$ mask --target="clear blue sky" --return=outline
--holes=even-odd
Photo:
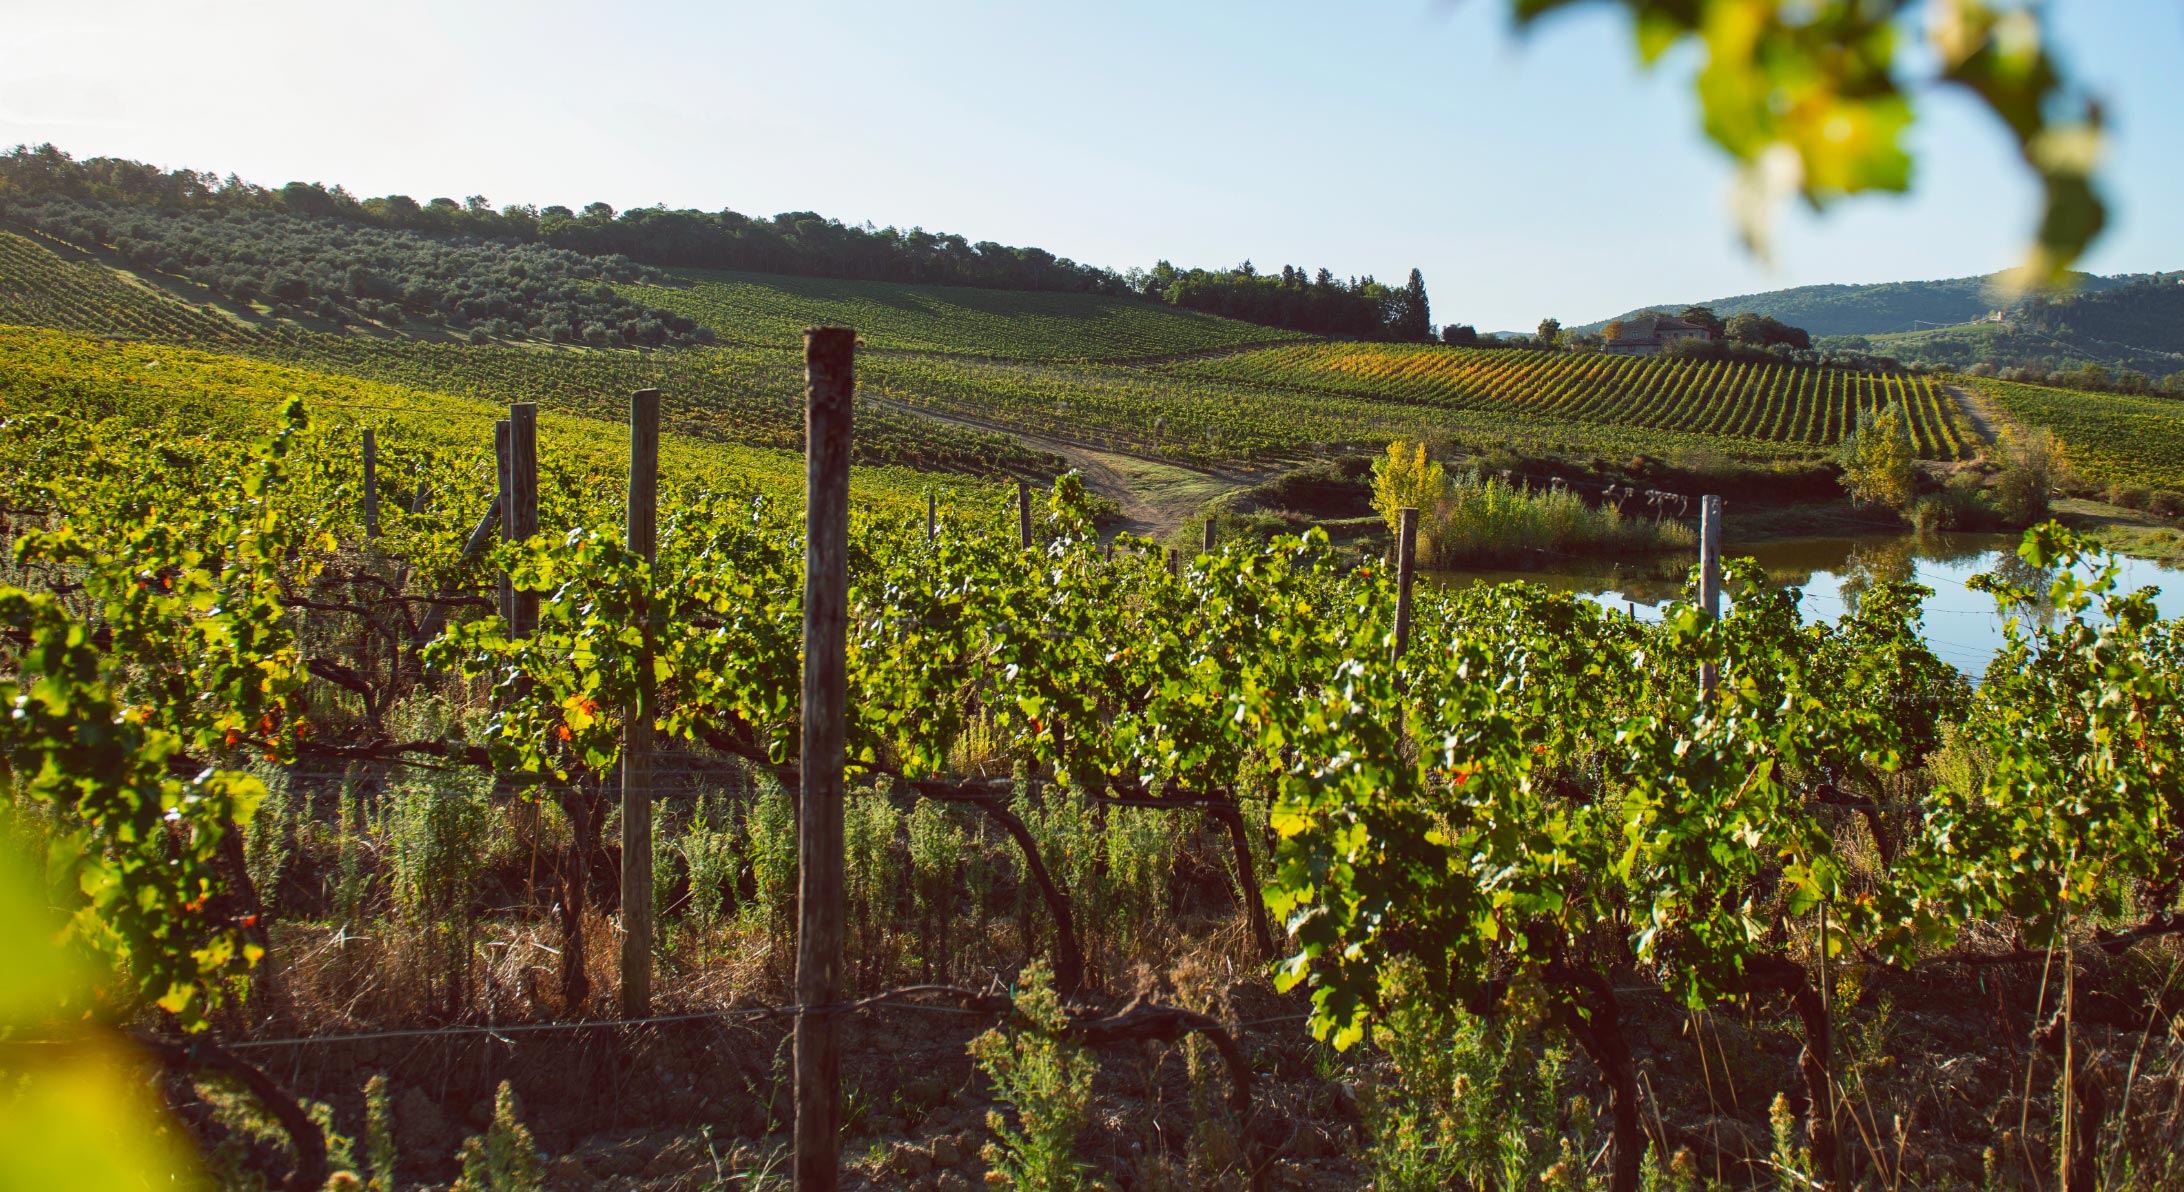
[[[1634,64],[1624,17],[1610,10],[1565,16],[1525,39],[1509,32],[1505,0],[1052,3],[501,5],[396,0],[378,5],[0,0],[12,44],[0,91],[0,142],[52,140],[70,151],[237,172],[255,181],[320,180],[356,191],[543,203],[733,207],[755,215],[794,209],[1038,246],[1094,264],[1298,264],[1399,280],[1413,264],[1425,271],[1437,321],[1526,329],[1545,314],[1580,323],[1631,307],[1826,281],[1862,282],[1986,273],[2019,260],[2035,198],[2004,137],[1967,101],[1945,93],[1921,97],[1915,194],[1858,200],[1818,220],[1790,213],[1771,269],[1743,254],[1726,213],[1727,161],[1700,138],[1684,60],[1648,74]],[[2116,128],[2106,175],[2116,219],[2087,266],[2100,273],[2184,267],[2184,6],[2173,0],[2053,0],[2069,62],[2110,99]]]

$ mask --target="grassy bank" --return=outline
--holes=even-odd
[[[1693,529],[1679,521],[1626,514],[1614,503],[1590,504],[1574,490],[1564,487],[1535,488],[1470,471],[1451,478],[1437,506],[1424,514],[1422,561],[1438,567],[1517,563],[1545,556],[1638,554],[1692,548],[1697,540]]]

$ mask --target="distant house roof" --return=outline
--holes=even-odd
[[[1705,333],[1706,328],[1670,315],[1649,314],[1623,320],[1609,328],[1609,342],[1626,344],[1659,342],[1666,335]]]

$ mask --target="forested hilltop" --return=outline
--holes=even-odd
[[[1918,324],[1954,324],[1975,321],[2008,304],[2000,288],[2001,274],[1944,279],[1863,284],[1820,284],[1713,299],[1703,304],[1724,318],[1747,312],[1769,315],[1809,331],[1813,336],[1874,335],[1914,330]],[[2081,273],[2072,277],[2083,293],[2122,285],[2122,280]],[[1579,332],[1598,331],[1609,322],[1643,313],[1637,310],[1576,328]],[[1677,310],[1686,304],[1657,304],[1650,309]]]
[[[243,308],[263,303],[275,320],[306,316],[339,326],[368,320],[396,330],[416,321],[460,332],[475,340],[520,339],[599,346],[668,346],[711,342],[712,334],[684,316],[632,302],[612,289],[613,283],[664,282],[667,275],[621,256],[593,257],[541,244],[495,242],[468,235],[441,236],[256,208],[158,208],[52,195],[0,202],[0,216],[73,247],[110,248],[133,269],[184,279]]]
[[[2031,297],[2005,310],[2002,320],[1882,336],[1829,339],[1826,346],[1891,355],[1905,363],[1965,371],[2002,373],[2037,380],[2062,374],[2070,384],[2136,393],[2159,389],[2184,393],[2184,273],[2137,275],[2118,284],[2068,295]]]
[[[1018,247],[925,230],[848,224],[809,211],[754,217],[726,208],[714,212],[658,206],[619,211],[600,201],[582,206],[494,205],[483,195],[420,201],[402,194],[359,199],[341,186],[296,181],[274,189],[227,175],[100,157],[79,160],[49,144],[0,153],[0,217],[25,222],[73,243],[105,244],[116,230],[147,249],[144,264],[219,288],[218,277],[247,277],[253,296],[301,278],[297,301],[353,311],[356,300],[386,302],[402,298],[308,281],[319,256],[303,247],[317,239],[271,217],[372,230],[424,257],[459,253],[467,239],[536,246],[603,263],[595,267],[549,256],[548,273],[577,281],[622,280],[636,266],[749,271],[825,278],[1144,297],[1197,311],[1304,332],[1367,339],[1424,340],[1432,327],[1422,277],[1414,268],[1405,287],[1288,266],[1278,276],[1261,274],[1248,262],[1234,269],[1178,269],[1164,260],[1150,270],[1098,268],[1034,247]],[[600,308],[571,311],[574,339],[585,340],[587,324],[634,342],[672,342],[687,332],[655,311],[623,310],[600,294]],[[170,247],[176,242],[203,243],[208,225],[227,235],[246,228],[259,243],[237,260],[208,261]],[[461,313],[460,328],[499,318],[509,326],[487,334],[527,334],[520,317],[539,313],[538,304],[496,311],[489,299],[480,313]],[[472,294],[509,292],[476,275],[440,287],[468,312]],[[545,305],[555,320],[581,296],[557,291]]]
[[[2074,273],[2070,292],[2011,296],[2003,287],[2003,274],[1858,285],[1817,285],[1716,299],[1703,304],[1724,319],[1747,313],[1769,316],[1810,332],[1821,351],[1889,356],[1903,364],[1949,370],[2015,370],[2033,381],[2067,372],[2069,383],[2139,392],[2160,387],[2161,380],[2184,369],[2184,271],[2104,276]],[[1572,329],[1584,335],[1644,312],[1636,311]],[[2141,385],[2110,374],[2141,373]],[[1682,304],[1660,304],[1650,310],[1676,311]]]

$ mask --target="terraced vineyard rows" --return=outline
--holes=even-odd
[[[2101,482],[2184,490],[2184,402],[2164,397],[2123,395],[2053,388],[2005,381],[1965,380],[1985,393],[2011,417],[2027,425],[2048,429],[2061,441],[2071,467],[2086,478]]]
[[[234,343],[246,338],[249,333],[225,318],[131,283],[99,262],[65,257],[36,240],[0,230],[0,324],[36,326],[155,339],[193,340],[211,343]]]
[[[1809,457],[1839,442],[1861,411],[1891,400],[1905,403],[1921,455],[1954,459],[1966,450],[1948,400],[1922,379],[1767,363],[1654,361],[1596,355],[1324,343],[1254,347],[1280,332],[1132,301],[1098,297],[717,274],[643,296],[707,319],[730,338],[749,337],[768,343],[646,352],[485,345],[312,332],[285,323],[257,332],[132,283],[94,261],[73,262],[24,237],[0,236],[0,319],[198,346],[285,364],[499,403],[533,399],[552,409],[618,418],[627,392],[652,385],[668,393],[670,422],[697,437],[777,451],[802,447],[802,374],[793,346],[806,323],[851,323],[865,337],[864,392],[857,442],[860,463],[979,474],[1053,475],[1062,461],[998,433],[980,433],[917,416],[926,411],[1198,464],[1223,465],[1305,457],[1336,446],[1368,450],[1393,437],[1447,436],[1535,451],[1622,456],[1701,452],[1754,461]],[[1225,347],[1235,352],[1174,359],[1174,355]]]
[[[1298,333],[1187,311],[1146,300],[1086,294],[1004,291],[952,286],[926,286],[696,270],[680,272],[688,286],[623,285],[617,291],[645,305],[664,308],[694,319],[729,343],[777,345],[797,343],[803,327],[820,323],[856,327],[866,347],[1028,360],[1090,360],[1147,357],[1294,340]]]
[[[1546,353],[1400,345],[1316,344],[1285,346],[1161,365],[1166,375],[1242,382],[1352,399],[1502,415],[1513,419],[1605,424],[1781,445],[1813,451],[1833,446],[1855,425],[1859,412],[1900,401],[1909,412],[1917,448],[1924,458],[1959,459],[1968,451],[1949,398],[1926,378],[1899,374],[1861,373],[1776,362],[1662,360],[1577,353]]]
[[[1451,434],[1545,450],[1622,455],[1694,450],[1754,459],[1777,459],[1808,452],[1785,445],[1700,432],[1680,432],[1430,405],[1323,392],[1301,395],[1296,388],[1113,365],[1017,364],[882,355],[860,363],[860,391],[900,405],[1204,465],[1297,458],[1339,447],[1372,449],[1392,438]]]

